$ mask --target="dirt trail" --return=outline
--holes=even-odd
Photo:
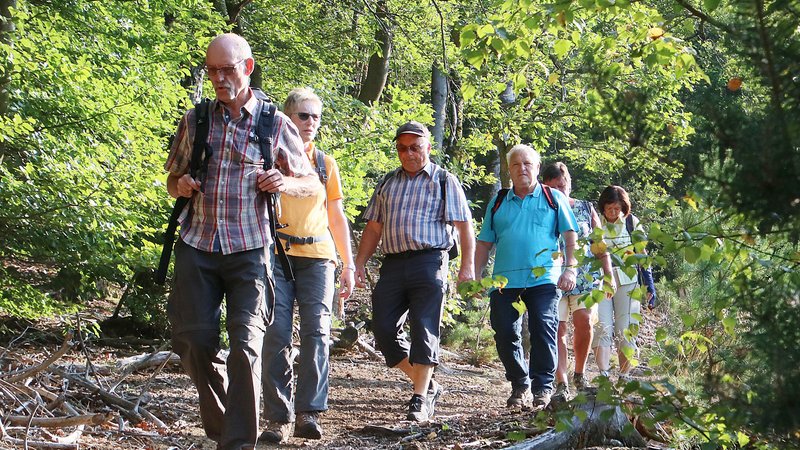
[[[437,406],[436,417],[430,424],[420,425],[404,421],[412,388],[399,371],[386,368],[382,361],[370,360],[368,354],[354,351],[343,355],[333,356],[331,364],[329,410],[321,418],[325,433],[323,439],[316,441],[293,438],[283,446],[258,445],[258,449],[279,448],[359,449],[405,448],[456,449],[479,448],[501,448],[514,443],[508,432],[533,427],[531,412],[506,410],[505,404],[510,388],[504,377],[501,365],[497,362],[477,368],[463,363],[447,351],[435,377],[446,389]],[[142,388],[150,383],[143,406],[165,422],[169,429],[160,431],[147,426],[120,428],[112,424],[88,428],[80,440],[81,448],[104,449],[215,449],[215,444],[204,437],[200,424],[194,387],[179,366],[168,366],[151,380],[153,369],[134,374],[125,380],[115,393],[135,400],[142,392]],[[12,343],[14,358],[6,358],[6,363],[25,365],[43,359],[44,353],[50,354],[57,344],[25,343]],[[639,336],[643,349],[653,343],[654,327],[665,319],[658,313],[645,312],[645,320]],[[94,364],[112,366],[120,357],[129,356],[118,351],[92,346],[90,352]],[[67,364],[71,358],[77,364],[83,364],[84,360],[77,350],[59,360],[59,364]],[[83,397],[81,404],[95,404],[99,412],[104,411],[102,404]],[[591,380],[596,374],[593,360],[590,355],[588,376]],[[119,374],[112,374],[102,382],[112,385]]]

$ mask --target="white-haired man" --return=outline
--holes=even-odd
[[[516,145],[506,154],[513,188],[502,190],[490,201],[476,245],[475,262],[477,275],[482,273],[492,247],[497,247],[493,273],[509,279],[503,290],[493,290],[490,295],[490,322],[494,331],[498,355],[504,366],[507,380],[512,383],[512,392],[507,402],[508,407],[526,406],[532,395],[534,408],[545,408],[550,401],[557,362],[558,301],[560,297],[557,288],[568,291],[575,287],[575,260],[573,255],[578,227],[567,198],[560,192],[538,182],[540,155],[528,145]],[[520,301],[528,311],[531,346],[530,362],[526,368],[522,345],[521,330],[523,311]],[[564,236],[567,269],[562,273],[558,242],[559,235]]]

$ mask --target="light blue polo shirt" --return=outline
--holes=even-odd
[[[560,252],[555,232],[556,212],[548,204],[539,182],[533,192],[521,199],[510,189],[494,216],[494,225],[492,226],[491,210],[495,202],[496,194],[489,203],[478,240],[493,243],[496,247],[493,275],[502,275],[508,279],[507,288],[523,288],[546,284],[556,284],[562,272],[562,258],[553,259],[555,252]],[[558,223],[559,233],[578,230],[578,226],[567,197],[555,189],[550,189],[558,206]],[[538,277],[534,274],[534,268],[543,268],[546,272]]]

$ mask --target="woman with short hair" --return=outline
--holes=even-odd
[[[290,436],[319,440],[323,433],[318,414],[328,409],[330,335],[337,250],[343,262],[340,280],[340,302],[351,295],[354,284],[354,266],[348,224],[342,205],[342,190],[338,166],[333,158],[316,148],[314,140],[321,123],[322,101],[311,89],[299,88],[291,91],[284,105],[284,112],[296,127],[304,144],[307,155],[324,185],[312,196],[304,199],[281,194],[281,222],[286,226],[278,231],[279,245],[284,246],[294,272],[294,281],[286,280],[281,264],[275,265],[276,299],[274,321],[266,330],[262,355],[263,360],[262,381],[268,426],[258,440],[273,443],[284,443]],[[294,303],[298,305],[300,344],[296,385],[294,380],[292,334]]]

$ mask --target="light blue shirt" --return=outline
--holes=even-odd
[[[501,275],[508,279],[507,288],[522,288],[548,284],[556,284],[561,274],[562,259],[560,254],[554,255],[559,251],[558,240],[555,233],[556,227],[556,212],[548,204],[539,182],[533,192],[521,198],[515,195],[513,189],[509,190],[506,197],[492,218],[491,210],[495,202],[496,195],[489,203],[478,240],[495,244],[496,250],[493,275]],[[550,189],[558,206],[558,232],[578,231],[578,226],[568,200],[560,191]],[[535,272],[544,271],[538,278]]]
[[[433,248],[446,249],[450,247],[452,240],[451,231],[446,224],[455,221],[471,221],[471,215],[465,195],[456,177],[435,164],[429,162],[419,173],[412,177],[401,169],[395,171],[375,190],[364,215],[365,219],[383,224],[381,243],[383,252],[388,254]],[[440,173],[446,173],[446,211],[440,181]]]

